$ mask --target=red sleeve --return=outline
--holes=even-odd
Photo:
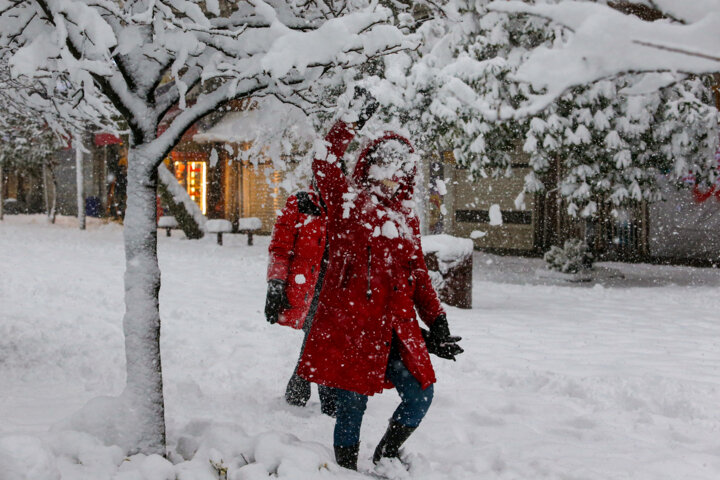
[[[269,258],[267,274],[267,280],[276,279],[286,281],[289,269],[290,260],[293,255],[293,251],[297,230],[296,226],[299,214],[297,195],[291,195],[288,199],[285,206],[276,220],[273,230],[271,240],[269,247]]]
[[[312,165],[313,172],[319,192],[328,209],[328,215],[333,216],[338,212],[342,211],[343,195],[349,190],[349,183],[347,178],[340,168],[340,162],[355,134],[351,127],[340,120],[333,125],[325,138],[328,152],[324,158],[315,158]]]
[[[433,287],[424,258],[421,245],[421,239],[419,229],[419,223],[415,217],[411,220],[417,247],[412,260],[413,276],[416,283],[413,298],[415,306],[419,316],[426,325],[430,326],[440,314],[445,313],[440,301],[437,293]]]

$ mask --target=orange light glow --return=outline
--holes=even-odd
[[[207,207],[206,190],[206,162],[180,161],[174,161],[175,175],[179,183],[183,184],[192,200],[199,206],[203,214],[206,214]]]
[[[206,202],[206,162],[188,162],[188,169],[189,177],[187,183],[188,192],[193,200],[198,203],[203,214],[206,214],[207,205]]]

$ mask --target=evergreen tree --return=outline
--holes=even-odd
[[[570,89],[542,112],[523,112],[522,107],[539,95],[529,84],[516,81],[514,74],[532,50],[565,41],[571,33],[534,16],[518,17],[486,10],[486,1],[455,0],[444,7],[446,16],[426,23],[419,30],[424,47],[416,52],[398,54],[384,60],[383,78],[376,80],[376,90],[395,92],[386,98],[386,115],[399,119],[428,145],[454,150],[459,165],[467,166],[476,177],[512,175],[512,166],[523,153],[532,169],[525,179],[525,192],[536,193],[556,189],[565,201],[567,212],[573,216],[594,217],[602,204],[620,207],[659,199],[658,176],[669,173],[677,180],[690,174],[705,182],[712,182],[716,173],[714,155],[717,144],[716,126],[718,118],[708,80],[668,74],[629,74]],[[669,85],[662,89],[645,87],[649,85]],[[515,201],[520,207],[523,203],[522,196]]]

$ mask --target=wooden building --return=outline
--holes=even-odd
[[[554,245],[562,245],[566,239],[577,238],[585,240],[595,255],[602,259],[634,260],[651,258],[648,207],[645,203],[623,209],[601,208],[597,218],[590,220],[573,217],[567,213],[567,204],[553,191],[537,195],[526,194],[523,201],[525,207],[516,205],[516,200],[523,190],[525,175],[531,171],[529,165],[523,162],[523,155],[519,154],[513,168],[513,175],[506,178],[473,179],[470,171],[457,165],[451,152],[445,152],[440,160],[436,159],[429,161],[428,174],[432,186],[438,178],[444,181],[445,193],[439,200],[432,197],[428,207],[429,231],[435,233],[442,232],[473,239],[476,248],[500,253],[541,255]],[[499,216],[501,221],[494,220],[492,216]]]

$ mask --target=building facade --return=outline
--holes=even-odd
[[[523,190],[524,177],[529,171],[529,166],[521,162],[513,165],[513,175],[507,178],[474,180],[468,170],[456,165],[450,152],[446,152],[440,161],[436,159],[429,163],[429,176],[443,179],[446,192],[444,196],[430,195],[429,230],[473,239],[476,248],[502,253],[540,255],[554,245],[562,245],[564,241],[573,238],[583,239],[597,258],[603,260],[664,262],[673,261],[720,265],[720,184],[704,189],[689,184],[684,188],[678,188],[665,178],[659,179],[664,200],[651,204],[644,202],[624,208],[613,208],[607,205],[602,206],[594,219],[589,220],[573,217],[567,213],[567,205],[554,191],[524,197],[524,208],[518,208],[515,201]],[[493,209],[498,214],[502,221],[493,221]]]

